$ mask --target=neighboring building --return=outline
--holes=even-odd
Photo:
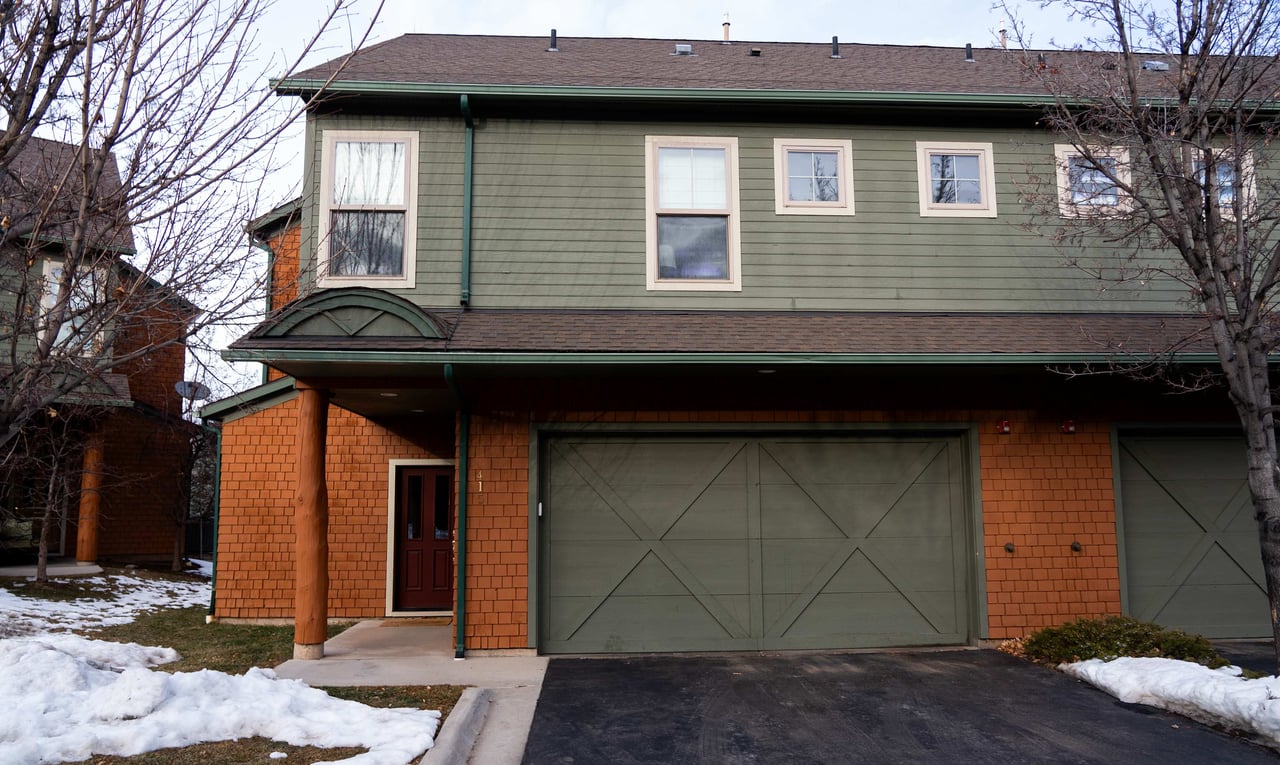
[[[1158,353],[1200,326],[1178,306],[1184,292],[1171,280],[1097,290],[1098,282],[1034,232],[1015,185],[1031,173],[1053,176],[1063,148],[1036,124],[1044,98],[1016,52],[917,47],[409,35],[357,52],[309,114],[303,203],[254,224],[275,252],[276,282],[300,287],[225,355],[265,363],[282,376],[203,412],[224,422],[216,616],[228,619],[295,618],[299,656],[320,654],[324,619],[453,613],[461,650],[530,650],[573,653],[959,644],[1015,636],[1074,617],[1123,612],[1224,637],[1270,634],[1257,545],[1234,415],[1220,391],[1169,398],[1160,385],[1116,376],[1067,377],[1052,368]],[[325,65],[275,84],[280,94],[308,96],[329,79]],[[1208,348],[1188,348],[1184,361],[1209,364]]]
[[[174,384],[184,379],[186,323],[197,309],[175,296],[150,299],[136,309],[102,298],[103,309],[77,303],[87,317],[95,310],[111,312],[112,343],[104,343],[101,319],[71,317],[46,361],[20,362],[15,368],[0,365],[0,396],[34,394],[19,382],[23,363],[54,364],[59,359],[84,377],[82,384],[56,400],[37,428],[54,440],[43,442],[42,450],[58,453],[68,485],[57,499],[56,527],[50,537],[50,555],[73,556],[82,561],[167,561],[181,553],[181,525],[185,520],[192,425],[183,418],[183,403]],[[5,214],[10,221],[0,267],[0,333],[7,357],[11,350],[20,357],[34,352],[34,304],[43,312],[58,289],[57,281],[75,213],[65,210],[70,198],[56,190],[76,175],[65,171],[77,163],[76,146],[34,138],[10,166],[3,182]],[[42,453],[37,470],[24,454],[9,454],[0,467],[0,561],[25,563],[36,554],[41,517],[48,498],[47,474],[49,455]],[[102,212],[85,233],[102,282],[93,281],[102,296],[110,289],[121,295],[135,294],[117,286],[145,278],[125,260],[134,250],[132,231],[121,207],[122,187],[114,162],[107,166],[94,198]],[[14,316],[18,292],[26,290],[24,316]],[[82,347],[76,345],[82,327],[97,327]],[[25,262],[28,278],[24,284],[19,266]],[[102,358],[120,359],[119,363],[103,363]]]

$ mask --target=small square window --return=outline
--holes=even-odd
[[[738,223],[737,140],[732,138],[648,136],[646,140],[646,177],[647,203],[646,250],[647,290],[741,290]]]
[[[949,142],[917,142],[917,158],[919,178],[920,215],[924,217],[996,217],[993,152],[991,143]]]
[[[852,180],[852,142],[848,140],[826,139],[774,139],[775,169],[775,213],[780,214],[825,215],[853,215]]]
[[[318,249],[317,279],[320,287],[346,286],[411,287],[414,283],[416,196],[417,132],[365,131],[324,131],[323,138],[320,245]]]
[[[1121,148],[1099,147],[1080,148],[1073,145],[1055,145],[1059,210],[1063,217],[1080,217],[1113,215],[1130,210],[1130,200],[1121,187],[1131,184],[1128,150]]]
[[[1246,152],[1239,163],[1239,170],[1244,174],[1242,179],[1237,172],[1237,164],[1234,160],[1234,153],[1229,150],[1217,150],[1214,154],[1214,173],[1212,177],[1213,192],[1217,198],[1217,205],[1222,216],[1229,218],[1234,218],[1238,197],[1240,206],[1247,212],[1253,201],[1253,165],[1251,153]],[[1197,181],[1208,191],[1208,180],[1205,176],[1204,170],[1205,160],[1201,158],[1194,161],[1194,169]]]

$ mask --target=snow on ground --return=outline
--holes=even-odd
[[[127,622],[143,611],[208,603],[210,585],[105,574],[80,580],[119,593],[117,600],[46,601],[18,596],[0,587],[0,634],[21,634],[0,640],[0,727],[0,765],[31,765],[87,759],[93,753],[126,756],[156,749],[253,736],[299,745],[364,747],[369,752],[340,762],[350,765],[403,765],[429,748],[440,721],[440,712],[411,709],[378,709],[332,697],[299,681],[278,679],[271,670],[253,669],[241,676],[207,670],[174,674],[152,671],[151,667],[179,659],[173,649],[107,642],[58,633]]]
[[[0,636],[27,635],[95,628],[130,623],[139,613],[165,608],[177,608],[209,604],[209,586],[208,582],[147,579],[135,576],[106,574],[98,576],[77,578],[76,582],[84,582],[117,594],[114,601],[87,598],[69,601],[53,601],[19,596],[0,587]]]
[[[1280,746],[1280,676],[1246,680],[1237,666],[1214,670],[1195,663],[1161,658],[1119,658],[1106,662],[1096,659],[1061,666],[1062,670],[1100,688],[1126,703],[1139,703],[1166,709],[1207,723],[1255,734],[1274,746]]]

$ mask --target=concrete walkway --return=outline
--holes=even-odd
[[[47,575],[51,578],[94,575],[103,573],[103,569],[96,564],[92,563],[81,564],[74,561],[60,560],[56,562],[50,562],[47,566]],[[32,577],[36,575],[36,564],[27,565],[0,567],[0,576],[7,577]]]
[[[544,656],[475,656],[460,660],[453,659],[452,626],[424,624],[422,620],[401,620],[365,621],[355,625],[325,643],[325,658],[312,661],[290,660],[275,668],[279,677],[300,679],[314,686],[434,685],[448,684],[469,686],[437,735],[436,744],[423,759],[424,765],[452,765],[470,762],[497,765],[520,764],[548,662]]]

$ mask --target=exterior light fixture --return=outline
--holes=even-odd
[[[1060,426],[1060,431],[1064,434],[1072,435],[1076,433],[1076,426],[1075,421],[1071,419],[1067,419],[1062,422]]]
[[[1007,435],[1011,433],[1011,425],[1009,419],[1002,419],[997,422],[996,427],[996,433],[1002,435]]]
[[[392,392],[380,392],[378,396],[385,398],[394,398],[398,397],[398,393]]]

